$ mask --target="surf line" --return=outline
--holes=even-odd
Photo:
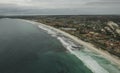
[[[57,38],[62,44],[70,53],[74,55],[84,63],[93,73],[110,73],[102,67],[96,62],[98,61],[96,61],[90,56],[88,56],[80,55],[79,52],[73,51],[73,49],[77,49],[72,47],[74,45],[70,43],[69,43],[70,41],[66,38],[64,38],[65,34],[58,32],[62,30],[57,31],[53,29],[55,29],[56,28],[52,29],[52,27],[42,24],[40,25],[38,25],[38,27],[46,31],[47,31],[48,34],[52,34],[50,35],[53,36]],[[65,41],[68,40],[69,42],[67,42]]]
[[[56,37],[61,43],[70,53],[74,55],[80,60],[94,73],[110,73],[102,67],[96,62],[98,61],[95,61],[92,57],[87,55],[87,56],[80,54],[79,51],[74,50],[72,49],[76,49],[71,46],[73,46],[73,42],[72,44],[68,42],[72,42],[69,40],[68,40],[69,39],[64,37],[67,37],[65,33],[62,31],[57,29],[50,26],[48,26],[44,24],[32,21],[28,21],[24,20],[25,21],[33,24],[38,25],[39,28],[45,31],[53,37]],[[67,43],[66,41],[67,40]]]

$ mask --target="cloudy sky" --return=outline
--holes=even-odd
[[[54,15],[58,14],[61,15],[72,14],[70,15],[77,14],[75,15],[79,14],[83,15],[81,14],[120,14],[120,0],[0,0],[0,15],[4,15],[19,14],[19,15],[26,14],[24,15],[31,14],[38,14],[42,15],[45,14],[50,15]]]

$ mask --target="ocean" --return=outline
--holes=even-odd
[[[19,19],[15,19],[3,18],[5,19],[0,19],[0,73],[120,73],[120,69],[109,61],[100,55],[96,53],[95,53],[83,46],[79,45],[70,39],[69,39],[61,34],[57,34],[56,32],[42,26],[35,25],[31,23]],[[70,46],[70,45],[75,46],[80,46],[79,49],[75,49]],[[69,50],[66,49],[69,48],[71,49],[71,53]]]

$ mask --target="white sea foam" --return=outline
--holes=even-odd
[[[72,47],[74,46],[78,46],[75,44],[67,38],[65,38],[61,33],[61,37],[60,35],[58,36],[59,33],[52,29],[48,27],[43,25],[39,25],[39,29],[40,28],[48,32],[48,34],[50,34],[55,37],[57,37],[57,38],[62,44],[70,53],[74,55],[84,63],[93,73],[109,73],[109,72],[99,65],[91,56],[87,55],[86,55],[83,53],[77,50],[72,50],[77,48]]]
[[[84,53],[77,50],[72,50],[77,48],[72,47],[74,46],[78,46],[75,44],[67,38],[64,38],[66,37],[61,34],[57,32],[51,28],[43,24],[40,25],[38,25],[38,27],[46,31],[46,32],[54,37],[56,37],[62,44],[70,53],[74,55],[84,63],[93,73],[110,73],[107,71],[96,62],[91,56],[87,55],[84,54]],[[34,23],[32,22],[30,23],[36,24],[38,23]]]
[[[50,29],[49,29],[44,26],[40,26],[39,24],[39,28],[40,28],[47,31],[48,33],[52,35],[57,33],[55,33],[55,32]]]
[[[68,51],[69,49],[69,52],[79,58],[93,73],[110,73],[107,71],[96,62],[93,58],[88,55],[85,55],[84,53],[77,51],[73,51],[72,48],[73,50],[72,44],[69,43],[64,40],[64,38],[62,38],[58,37],[58,38],[61,42],[63,45],[63,46],[67,48]]]
[[[92,71],[95,73],[110,73],[108,72],[103,68],[91,57],[87,55],[81,54],[79,53],[81,52],[71,50],[76,48],[71,47],[73,46],[77,46],[72,42],[63,37],[59,37],[56,39],[60,40],[60,41],[67,50],[72,54],[73,54],[81,60],[82,60],[85,65]],[[54,34],[56,33],[51,30],[47,28],[48,29],[41,27],[43,29],[48,31],[48,33],[53,35]]]

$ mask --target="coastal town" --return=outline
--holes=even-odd
[[[17,18],[30,20],[42,23],[56,28],[64,31],[70,34],[75,36],[84,41],[92,44],[97,48],[101,50],[103,50],[110,53],[111,54],[116,56],[120,58],[120,19],[119,21],[120,17],[120,16],[114,16],[110,15],[106,16],[102,15],[89,16],[85,15],[86,16],[82,15],[84,16],[76,15],[70,15],[64,16],[66,15],[58,16],[46,16],[48,15],[44,16],[45,15],[41,16],[10,16],[7,18]],[[2,16],[4,17],[0,17],[1,18],[6,18],[6,16]]]
[[[56,50],[52,53],[62,53],[63,56],[63,52],[72,56],[79,60],[76,62],[82,61],[83,65],[90,69],[92,72],[99,73],[115,73],[119,73],[120,63],[120,23],[118,19],[118,21],[116,20],[120,17],[118,16],[8,16],[6,17],[0,17],[1,18],[3,18],[0,20],[5,22],[4,23],[7,21],[11,22],[12,21],[14,23],[10,24],[8,22],[7,26],[8,24],[7,29],[4,29],[4,31],[8,32],[8,28],[12,28],[10,29],[13,30],[9,33],[14,33],[13,29],[16,29],[18,35],[17,36],[12,34],[10,34],[17,38],[19,37],[21,38],[22,37],[20,32],[22,31],[24,35],[27,35],[28,41],[33,40],[30,42],[35,42],[39,40],[36,39],[36,38],[40,39],[40,37],[44,35],[43,34],[49,35],[49,36],[41,42],[41,40],[35,44],[38,44],[36,45],[43,46],[39,44],[46,41],[48,43],[49,41],[52,45],[51,47],[56,45],[56,43],[49,40],[49,38],[52,38],[56,40],[62,47],[58,49],[59,46],[56,46]],[[31,28],[33,27],[37,30],[38,34],[39,35],[35,35],[36,32],[32,32],[35,31]],[[30,30],[28,31],[25,34],[24,30]],[[15,27],[16,25],[18,28],[17,30]],[[30,27],[25,27],[28,25]],[[68,62],[72,60],[68,60],[67,62]],[[37,49],[38,47],[37,48],[33,48],[33,49]],[[19,48],[22,49],[26,49],[24,48]],[[11,25],[15,25],[13,26],[11,27]],[[64,59],[60,60],[63,61]],[[10,37],[8,36],[7,36],[8,38]],[[15,41],[17,40],[15,39],[14,39]],[[21,55],[23,53],[22,51]],[[49,52],[48,56],[50,54]],[[75,68],[77,64],[76,63]],[[80,67],[81,65],[81,64],[79,65]],[[30,31],[30,34],[27,33],[29,33]],[[42,33],[42,35],[41,34],[39,33]],[[24,43],[27,44],[29,43]],[[31,44],[34,45],[33,43]],[[43,48],[38,48],[41,49]]]
[[[120,0],[0,0],[0,73],[120,73]]]
[[[119,19],[120,17],[118,16],[43,16],[41,17],[33,19],[35,18],[32,19],[32,20],[49,25],[62,30],[81,39],[81,40],[91,43],[97,48],[105,51],[120,58],[120,21],[116,19]]]

